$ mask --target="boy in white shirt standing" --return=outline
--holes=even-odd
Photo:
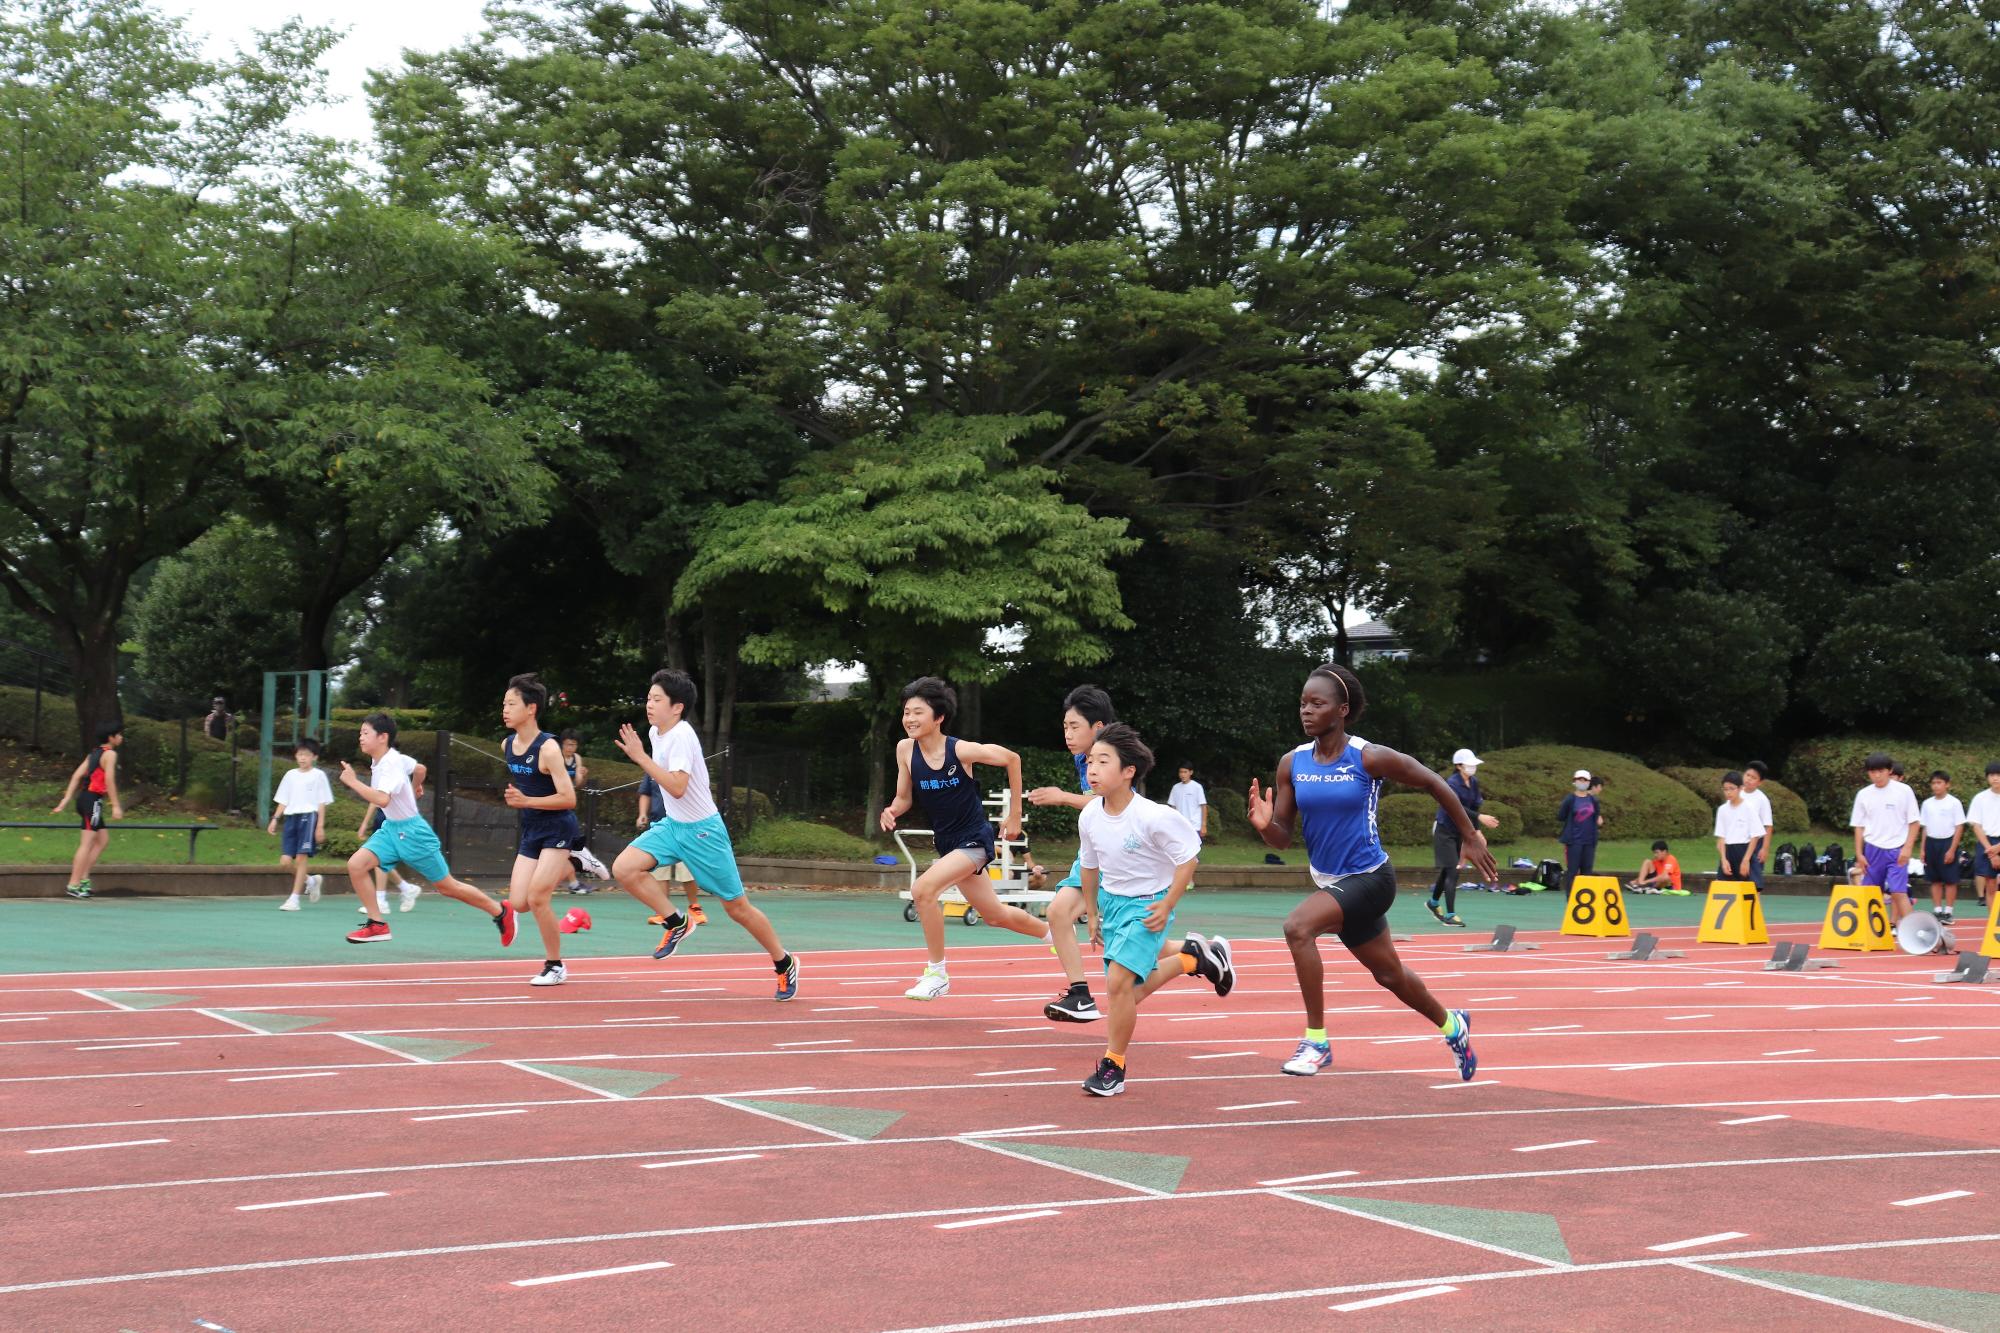
[[[1924,835],[1924,866],[1934,913],[1941,923],[1950,924],[1954,921],[1956,895],[1963,868],[1957,852],[1966,818],[1962,804],[1950,791],[1950,777],[1942,769],[1930,774],[1929,783],[1932,795],[1919,806]]]
[[[1178,769],[1178,782],[1171,788],[1167,803],[1194,827],[1204,844],[1207,838],[1207,803],[1204,786],[1194,780],[1193,765],[1184,762]]]
[[[1089,784],[1097,796],[1078,816],[1082,886],[1091,940],[1103,949],[1107,979],[1108,1049],[1082,1088],[1093,1095],[1109,1097],[1124,1091],[1127,1048],[1135,1030],[1137,1005],[1155,990],[1180,977],[1196,973],[1210,982],[1218,996],[1227,996],[1235,981],[1229,941],[1219,936],[1211,942],[1192,932],[1176,951],[1161,958],[1161,947],[1178,903],[1193,882],[1200,845],[1194,827],[1176,811],[1137,794],[1134,788],[1153,766],[1153,756],[1134,729],[1124,724],[1106,725],[1090,748],[1087,766]]]
[[[1975,842],[1972,870],[1980,903],[1984,907],[2000,878],[2000,760],[1994,760],[1986,766],[1986,788],[1974,795],[1967,812],[1967,822],[1972,826]]]
[[[1922,828],[1915,795],[1907,785],[1893,780],[1893,759],[1885,753],[1873,752],[1864,761],[1870,784],[1858,790],[1849,819],[1854,831],[1856,864],[1862,868],[1861,883],[1879,885],[1889,899],[1892,928],[1910,912],[1908,866]]]
[[[308,859],[325,841],[325,814],[334,799],[325,773],[316,767],[321,751],[320,743],[309,736],[299,742],[295,750],[295,769],[284,775],[275,794],[273,813],[266,832],[281,836],[281,866],[294,872],[290,896],[281,904],[280,911],[299,911],[302,893],[313,903],[321,897],[322,876],[308,873]]]
[[[1733,771],[1723,775],[1722,786],[1725,800],[1717,809],[1714,830],[1718,854],[1719,872],[1725,880],[1740,881],[1747,879],[1750,871],[1750,853],[1764,830],[1754,807],[1747,799],[1743,787],[1745,774]]]
[[[1759,824],[1759,835],[1750,848],[1747,858],[1747,877],[1761,892],[1765,862],[1771,848],[1774,821],[1772,807],[1768,796],[1760,791],[1762,782],[1768,774],[1768,767],[1760,759],[1747,762],[1742,771],[1741,789],[1744,802],[1750,806]]]

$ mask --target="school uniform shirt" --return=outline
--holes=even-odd
[[[1084,868],[1098,870],[1100,892],[1120,897],[1151,897],[1170,888],[1176,869],[1199,857],[1200,839],[1193,825],[1175,809],[1135,793],[1123,812],[1114,816],[1106,811],[1102,797],[1094,799],[1079,815],[1080,862]]]
[[[1996,792],[1989,787],[1976,793],[1972,799],[1967,814],[1967,822],[1978,825],[1984,830],[1989,841],[2000,841],[2000,792]]]
[[[1748,799],[1736,803],[1722,802],[1717,809],[1713,835],[1727,844],[1746,844],[1762,835],[1764,827]]]
[[[285,815],[317,814],[320,808],[333,803],[333,796],[326,772],[316,767],[310,770],[293,769],[284,775],[273,798]]]
[[[1760,790],[1753,791],[1746,790],[1741,793],[1741,799],[1744,805],[1751,808],[1756,818],[1758,826],[1758,836],[1762,836],[1765,829],[1774,827],[1772,807],[1768,796]]]
[[[1202,808],[1207,804],[1205,790],[1200,782],[1192,781],[1174,784],[1169,794],[1168,804],[1198,830],[1201,826]]]
[[[385,820],[390,821],[418,818],[419,812],[411,780],[418,763],[392,747],[372,766],[370,784],[374,789],[387,795],[389,799],[383,808]]]
[[[1952,840],[1958,836],[1958,829],[1966,820],[1964,808],[1956,796],[1948,794],[1942,798],[1934,797],[1926,798],[1920,805],[1920,818],[1925,836],[1932,838]]]
[[[656,728],[649,728],[653,761],[667,773],[682,772],[689,774],[689,781],[683,795],[676,797],[662,786],[658,796],[659,803],[650,814],[653,820],[668,818],[680,823],[697,823],[720,813],[710,790],[708,773],[698,734],[691,725],[683,719],[664,733]]]
[[[1918,822],[1920,815],[1913,791],[1905,783],[1893,781],[1879,788],[1871,784],[1857,791],[1849,826],[1863,829],[1863,843],[1880,848],[1900,850],[1907,844],[1909,824]]]

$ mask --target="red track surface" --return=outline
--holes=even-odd
[[[1143,1012],[1126,1097],[1090,1100],[1076,1086],[1101,1049],[1102,1032],[1039,1019],[1058,977],[1045,949],[960,950],[950,998],[927,1005],[900,998],[918,963],[909,950],[808,955],[801,999],[777,1007],[761,957],[584,961],[564,988],[530,991],[520,962],[0,977],[0,1327],[47,1329],[505,1329],[584,1319],[597,1327],[895,1329],[1075,1321],[1133,1329],[1182,1308],[1209,1326],[1399,1328],[1442,1317],[1489,1329],[2000,1327],[1999,989],[1934,986],[1932,960],[1844,957],[1839,972],[1764,974],[1755,949],[1693,947],[1683,961],[1606,962],[1610,944],[1543,936],[1537,953],[1464,954],[1461,937],[1423,936],[1404,952],[1448,1003],[1474,1012],[1479,1080],[1460,1085],[1442,1043],[1342,957],[1330,962],[1335,1069],[1312,1080],[1279,1075],[1300,1026],[1288,957],[1273,940],[1239,944],[1239,988],[1225,1001],[1195,981],[1160,992]],[[517,1281],[664,1264],[531,1286]]]

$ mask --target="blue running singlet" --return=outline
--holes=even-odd
[[[991,831],[979,789],[972,776],[971,767],[960,762],[957,755],[958,738],[946,737],[942,767],[932,768],[925,759],[920,745],[913,742],[909,762],[914,800],[930,821],[940,853],[978,842],[991,846]]]
[[[1349,736],[1346,748],[1329,763],[1317,762],[1312,741],[1293,751],[1292,780],[1303,840],[1307,847],[1311,869],[1318,875],[1337,877],[1372,870],[1388,860],[1379,838],[1377,820],[1382,781],[1366,772],[1361,761],[1366,740]]]

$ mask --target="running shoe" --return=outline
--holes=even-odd
[[[1446,915],[1437,899],[1431,899],[1426,901],[1426,908],[1435,919],[1441,923],[1447,923]]]
[[[80,884],[74,884],[66,887],[66,894],[73,899],[86,900],[91,897],[91,890],[87,881]]]
[[[1466,1010],[1453,1010],[1450,1014],[1458,1020],[1457,1036],[1445,1038],[1455,1057],[1461,1081],[1469,1081],[1473,1078],[1478,1066],[1477,1058],[1470,1044],[1470,1018]]]
[[[503,949],[512,945],[515,938],[517,927],[516,913],[509,903],[502,903],[498,914],[494,919]]]
[[[1227,996],[1233,988],[1235,977],[1228,940],[1221,937],[1210,940],[1198,933],[1190,932],[1186,938],[1185,947],[1192,952],[1197,962],[1197,974],[1212,983],[1218,997]]]
[[[414,909],[421,891],[420,887],[406,881],[400,891],[400,911],[407,913]]]
[[[1951,925],[1955,923],[1955,913],[1952,907],[1947,906],[1940,909],[1936,914],[1937,918],[1941,924]]]
[[[279,910],[295,912],[301,910],[301,905],[300,900],[297,895],[291,895],[281,905]]]
[[[316,874],[310,874],[306,880],[306,888],[308,901],[315,903],[319,902],[322,895],[323,876]]]
[[[370,911],[365,904],[358,903],[357,905],[356,912],[365,915]]]
[[[1332,1063],[1330,1044],[1301,1039],[1293,1057],[1281,1066],[1282,1072],[1291,1075],[1312,1076]]]
[[[708,918],[703,908],[691,904],[686,915],[691,923],[691,928],[708,924]]]
[[[572,859],[578,862],[583,872],[596,879],[607,879],[611,877],[608,869],[594,853],[584,848],[577,848],[571,852]]]
[[[1125,1086],[1125,1070],[1107,1056],[1101,1057],[1095,1070],[1081,1085],[1086,1092],[1099,1097],[1110,1097],[1123,1093]]]
[[[346,936],[347,942],[359,944],[387,941],[393,938],[390,929],[386,922],[371,921]]]
[[[1467,924],[1454,912],[1446,915],[1442,918],[1443,923],[1447,925],[1460,928],[1464,928]]]
[[[775,1001],[782,1002],[791,1000],[796,996],[799,972],[799,964],[795,955],[787,955],[786,966],[779,974],[778,981],[773,997]]]
[[[566,965],[560,961],[546,961],[540,973],[531,979],[530,984],[537,987],[550,987],[563,984],[567,978]]]
[[[677,924],[669,926],[665,917],[655,915],[648,920],[650,924],[663,927],[664,933],[659,945],[653,952],[654,959],[663,959],[672,955],[678,948],[693,928],[693,922],[686,916],[677,916]]]
[[[906,998],[918,1000],[933,1000],[949,993],[950,981],[945,967],[940,964],[929,964],[915,984],[904,993]]]
[[[554,891],[572,894],[580,892],[580,885],[578,879],[572,878],[567,881],[557,885]]]
[[[1072,988],[1044,1007],[1045,1017],[1052,1021],[1082,1023],[1097,1021],[1103,1017],[1087,987],[1082,989]]]

